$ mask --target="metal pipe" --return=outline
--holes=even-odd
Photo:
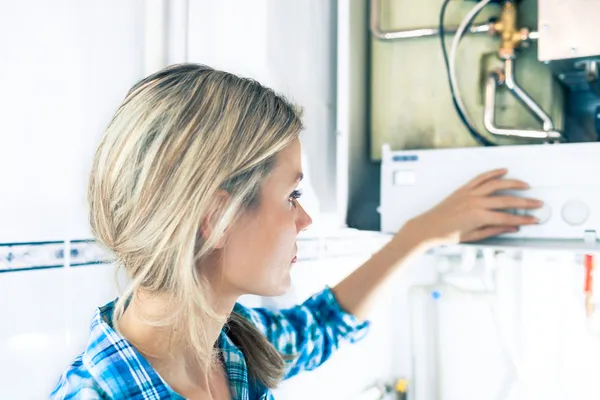
[[[380,0],[370,0],[370,29],[373,36],[381,40],[397,40],[410,39],[424,37],[439,36],[439,31],[438,27],[419,28],[402,30],[388,31],[382,31],[380,24]],[[490,24],[486,23],[471,26],[468,32],[473,34],[486,33],[490,32]],[[458,26],[444,28],[444,32],[450,34],[456,33]]]
[[[551,118],[534,99],[529,96],[517,83],[515,79],[514,64],[514,59],[506,59],[504,63],[505,69],[505,78],[504,83],[509,90],[520,100],[521,100],[528,109],[538,118],[543,122],[543,131],[552,131],[555,129]]]
[[[438,27],[431,27],[389,31],[384,31],[381,29],[380,18],[380,0],[370,0],[370,30],[372,35],[378,39],[383,41],[396,40],[401,40],[425,37],[439,36],[439,31]],[[468,33],[475,34],[488,33],[491,29],[491,25],[487,23],[470,26]],[[530,31],[528,35],[528,40],[537,40],[539,37],[539,32],[535,31]],[[455,34],[458,29],[458,26],[444,28],[444,32],[448,34]]]
[[[549,131],[522,129],[499,128],[495,124],[495,109],[496,89],[499,82],[499,75],[495,72],[489,75],[486,82],[485,91],[484,118],[484,126],[493,135],[501,136],[527,138],[553,140],[558,140],[562,138],[561,133],[553,130]]]

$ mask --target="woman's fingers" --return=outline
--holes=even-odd
[[[501,179],[508,171],[503,168],[489,171],[479,175],[465,185],[463,188],[469,191],[471,195],[488,196],[500,191],[507,190],[521,190],[528,189],[529,185],[525,182],[517,179]]]
[[[529,185],[525,182],[520,180],[514,179],[495,179],[484,182],[480,185],[472,190],[472,194],[484,196],[488,196],[500,191],[513,190],[524,190],[529,188]]]
[[[538,223],[538,218],[531,216],[516,215],[505,212],[497,211],[488,211],[482,221],[482,226],[512,226],[533,225]]]
[[[463,187],[466,189],[474,189],[478,187],[484,183],[489,181],[495,179],[499,178],[505,175],[508,171],[504,168],[496,169],[489,171],[483,173],[477,176],[469,182]]]
[[[473,179],[448,197],[429,212],[423,215],[424,220],[421,225],[430,227],[431,238],[440,241],[450,242],[450,237],[455,238],[457,233],[461,241],[475,241],[509,232],[515,232],[520,226],[537,224],[539,219],[528,215],[515,215],[503,210],[517,209],[526,210],[539,208],[544,204],[536,199],[526,198],[505,194],[497,193],[504,191],[512,191],[528,189],[528,184],[523,181],[515,179],[504,179],[507,170],[503,168],[483,173]]]
[[[473,223],[471,226],[474,228],[464,234],[462,241],[476,241],[510,232],[516,232],[520,226],[538,224],[538,218],[528,215],[517,215],[501,210],[512,209],[536,209],[542,206],[542,202],[536,199],[526,198],[522,198],[514,196],[485,196],[477,199],[470,211]]]
[[[485,197],[480,200],[482,207],[486,209],[493,210],[520,209],[534,209],[539,208],[543,206],[543,202],[536,199],[528,198],[524,198],[513,196],[491,196],[489,197]]]

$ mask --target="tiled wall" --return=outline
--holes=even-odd
[[[77,354],[85,348],[89,330],[89,323],[97,307],[117,297],[116,273],[112,255],[92,239],[63,241],[0,243],[0,399],[45,399],[61,373]]]
[[[41,269],[71,267],[111,263],[114,258],[112,254],[92,239],[85,240],[59,241],[21,243],[0,243],[0,273],[37,270]],[[352,230],[340,231],[334,236],[305,236],[298,241],[298,261],[307,261],[327,257],[347,257],[364,254],[366,248],[374,248],[380,245],[387,238],[377,233],[357,232]],[[355,244],[359,234],[362,246],[358,247]]]
[[[92,263],[85,266],[68,266],[71,252],[70,242],[3,246],[3,263],[0,275],[0,399],[45,399],[61,373],[72,359],[85,348],[89,330],[89,324],[97,306],[105,303],[117,297],[117,286],[115,282],[115,267],[111,264],[99,264],[100,258],[86,256],[85,260],[77,256],[72,259]],[[75,245],[72,253],[78,252]]]
[[[0,273],[34,270],[53,268],[72,267],[96,264],[110,263],[113,259],[112,255],[108,252],[99,244],[92,240],[74,240],[72,241],[37,242],[27,243],[0,243]]]

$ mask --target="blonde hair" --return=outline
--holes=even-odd
[[[126,270],[132,281],[116,302],[113,323],[117,330],[128,300],[140,288],[150,293],[169,294],[176,311],[168,318],[153,322],[176,328],[183,333],[204,368],[210,368],[215,358],[212,343],[208,343],[203,325],[209,319],[221,318],[210,309],[205,296],[206,284],[200,277],[197,267],[213,249],[218,239],[239,213],[258,203],[260,185],[274,166],[276,155],[299,136],[302,126],[299,114],[287,100],[255,81],[197,64],[183,64],[169,67],[142,80],[131,89],[112,119],[95,155],[88,192],[91,227],[96,238],[116,255],[118,264]],[[268,387],[273,387],[281,376],[284,364],[281,356],[252,324],[234,313],[230,317],[229,330],[246,356],[250,375]],[[200,225],[220,190],[226,190],[230,195],[230,201],[222,213],[213,234],[205,240],[199,235]]]

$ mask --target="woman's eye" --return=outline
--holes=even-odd
[[[302,195],[302,194],[301,190],[294,190],[290,195],[289,200],[292,205],[294,208],[297,207],[297,201]]]

